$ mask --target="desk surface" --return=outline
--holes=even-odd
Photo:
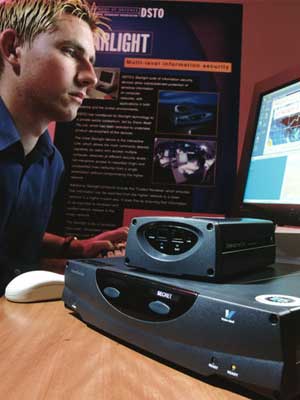
[[[161,363],[127,347],[109,338],[90,328],[65,309],[62,301],[25,304],[12,303],[1,297],[0,305],[0,398],[10,400],[70,400],[92,400],[96,399],[107,400],[236,400],[253,398],[230,391],[226,388],[217,387]]]

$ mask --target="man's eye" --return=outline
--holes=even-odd
[[[63,50],[64,52],[72,57],[76,57],[77,56],[76,51],[74,48],[71,48],[67,47],[69,48],[64,48]]]

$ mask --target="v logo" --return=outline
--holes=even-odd
[[[231,311],[233,310],[226,309],[225,312],[225,318],[228,319],[232,319],[236,313],[236,311]]]

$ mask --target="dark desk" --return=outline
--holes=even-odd
[[[11,303],[1,297],[0,305],[0,398],[9,400],[103,400],[238,400],[250,398],[220,387],[216,387],[145,356],[93,330],[76,318],[66,309],[61,301],[26,304]]]

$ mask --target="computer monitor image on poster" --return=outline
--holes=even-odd
[[[116,73],[115,71],[105,70],[101,70],[100,73],[99,78],[97,84],[103,91],[111,91],[114,81]]]
[[[88,89],[87,95],[89,99],[100,100],[115,100],[118,98],[120,75],[120,68],[99,67],[95,67],[95,71],[97,78],[97,82],[95,86]]]
[[[259,82],[255,87],[249,117],[238,177],[237,194],[235,201],[234,211],[243,216],[259,217],[271,219],[278,225],[300,225],[300,65]]]

